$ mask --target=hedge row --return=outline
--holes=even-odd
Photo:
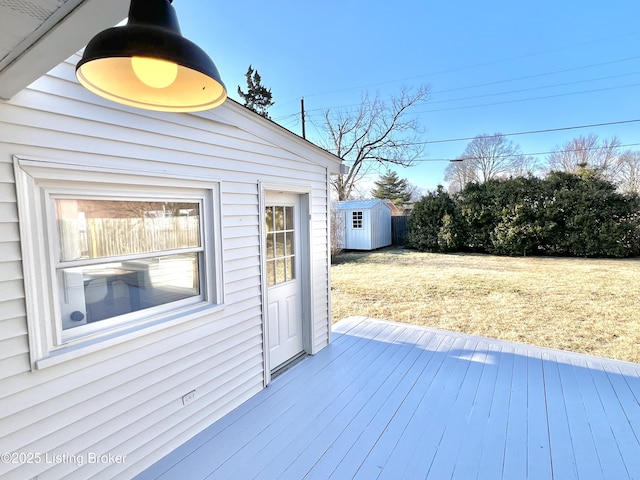
[[[634,257],[640,255],[640,201],[637,195],[618,193],[615,185],[598,177],[596,172],[585,169],[578,173],[552,172],[544,179],[536,177],[504,179],[470,184],[461,192],[450,196],[441,186],[416,203],[409,219],[408,246],[424,251],[443,252],[466,251],[506,255],[545,255],[595,257]]]

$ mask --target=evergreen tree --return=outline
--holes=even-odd
[[[257,70],[254,70],[250,64],[246,73],[247,87],[246,94],[238,85],[238,94],[245,101],[244,105],[265,118],[270,118],[268,114],[267,109],[273,105],[271,89],[268,89],[262,85],[260,76]]]
[[[449,252],[458,250],[464,242],[464,231],[459,220],[460,216],[454,199],[439,185],[435,192],[430,192],[415,204],[409,218],[407,242],[408,246],[422,251],[439,252]]]
[[[396,206],[400,206],[411,201],[414,189],[406,179],[401,179],[397,173],[389,170],[385,175],[381,175],[379,180],[373,183],[377,187],[370,192],[374,198],[391,200]]]

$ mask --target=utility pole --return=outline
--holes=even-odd
[[[301,116],[302,132],[302,136],[305,140],[306,139],[305,120],[305,118],[304,97],[302,97],[301,100]]]

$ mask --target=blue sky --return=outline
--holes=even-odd
[[[273,120],[300,134],[300,97],[304,97],[308,114],[307,137],[317,141],[323,109],[357,105],[365,92],[385,98],[397,93],[402,86],[431,85],[430,100],[413,110],[423,130],[424,142],[473,136],[485,133],[510,133],[633,120],[640,120],[640,2],[633,0],[577,0],[497,1],[397,0],[393,2],[341,0],[326,0],[322,2],[259,1],[222,2],[218,1],[194,2],[175,0],[183,35],[205,48],[218,67],[231,97],[238,100],[237,86],[247,87],[244,75],[250,63],[260,72],[265,86],[271,88],[276,104],[269,110]],[[510,137],[526,153],[546,152],[578,135],[596,134],[605,139],[617,135],[628,148],[640,149],[640,122]],[[461,155],[468,141],[429,144],[417,165],[396,171],[420,189],[432,189],[443,182],[448,159]]]

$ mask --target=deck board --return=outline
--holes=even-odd
[[[350,479],[563,479],[640,479],[640,365],[354,316],[335,325],[332,345],[285,372],[266,389],[140,474],[139,479]]]
[[[575,458],[573,442],[570,429],[564,395],[563,387],[557,362],[552,354],[544,353],[543,357],[544,361],[543,365],[547,403],[548,424],[554,426],[549,431],[549,442],[551,451],[567,451],[568,453],[560,458],[552,459],[552,470],[554,478],[571,480],[578,479],[578,473]]]

